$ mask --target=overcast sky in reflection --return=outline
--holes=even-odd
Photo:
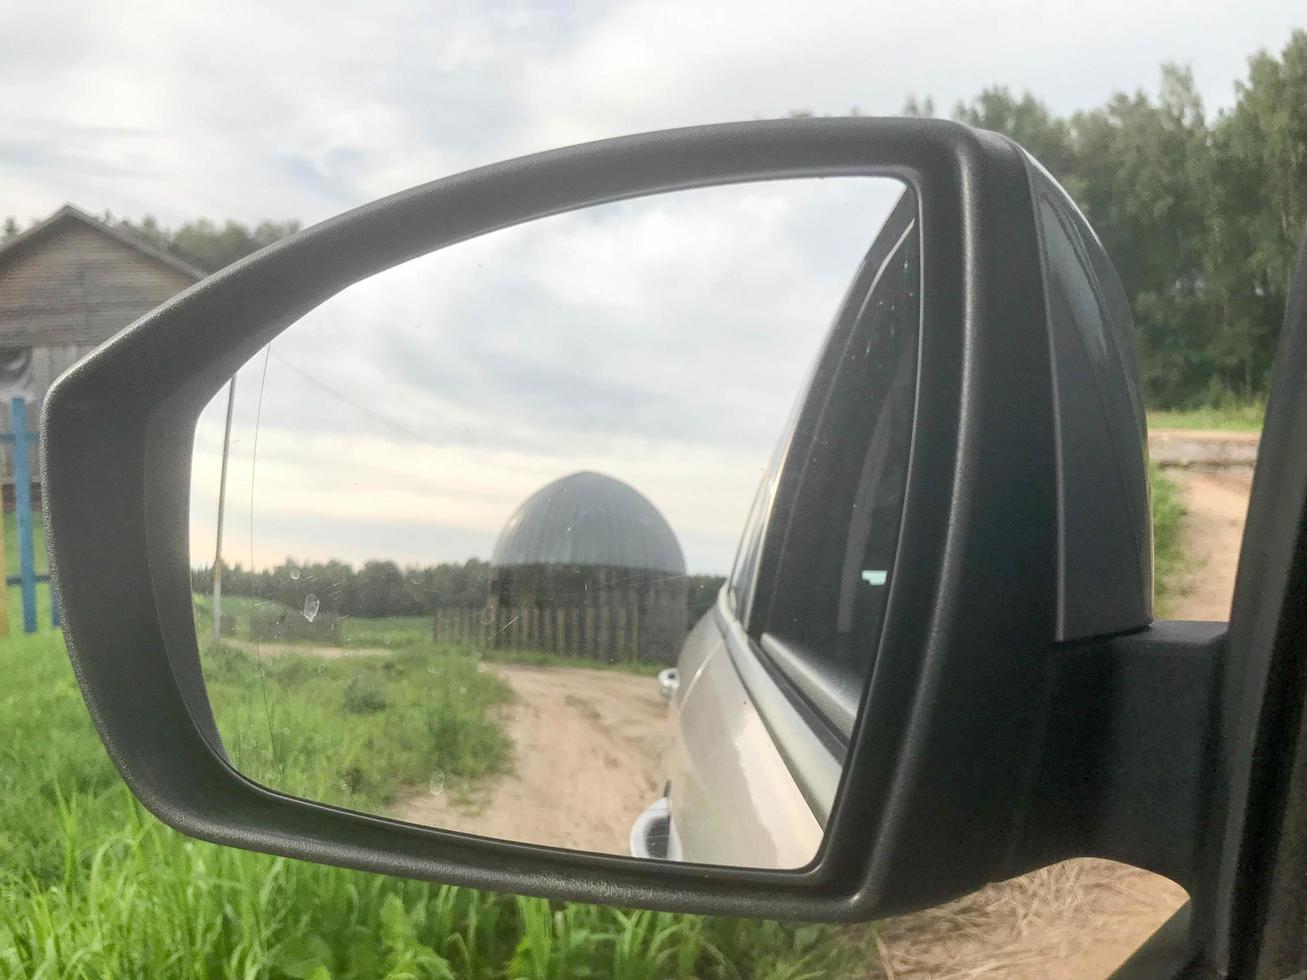
[[[391,558],[403,565],[489,557],[496,534],[518,504],[546,482],[588,468],[626,480],[651,499],[677,531],[691,572],[725,572],[752,495],[846,287],[902,186],[895,181],[845,178],[753,184],[659,196],[589,209],[492,234],[408,263],[348,289],[291,327],[238,374],[228,481],[224,559],[259,568],[291,556],[299,560]],[[226,391],[212,401],[198,426],[192,483],[192,557],[197,564],[212,560]]]

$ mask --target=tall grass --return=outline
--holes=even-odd
[[[310,636],[297,638],[296,642],[311,644],[319,643],[347,648],[382,648],[397,649],[431,643],[433,621],[431,616],[401,616],[372,618],[340,617],[334,639],[316,640]],[[222,610],[225,617],[232,617],[235,622],[234,638],[247,641],[252,639],[251,618],[284,611],[285,607],[274,601],[247,596],[227,595],[222,598]],[[195,593],[193,599],[197,630],[203,638],[212,633],[212,598],[209,594]]]
[[[1265,400],[1259,400],[1251,403],[1233,403],[1225,405],[1185,410],[1156,410],[1148,412],[1148,424],[1150,429],[1188,429],[1226,431],[1260,432],[1265,416]]]
[[[868,964],[864,930],[628,911],[527,899],[358,873],[204,844],[172,832],[141,809],[115,775],[88,719],[57,632],[0,640],[6,682],[0,690],[0,942],[0,976],[54,978],[405,978],[409,977],[530,978],[768,978],[778,980],[859,975]]]
[[[204,652],[201,664],[218,728],[235,767],[259,782],[283,792],[364,811],[384,811],[405,788],[409,793],[436,783],[453,792],[507,768],[511,745],[491,710],[512,698],[507,684],[472,658],[433,648],[400,650],[389,656],[347,656],[336,659],[288,654],[262,657],[248,650],[222,646]]]
[[[1157,614],[1165,615],[1182,583],[1187,563],[1181,547],[1181,531],[1186,512],[1179,486],[1165,475],[1155,463],[1150,463],[1151,506],[1152,510],[1154,555],[1154,594]]]

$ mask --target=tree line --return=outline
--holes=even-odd
[[[1234,105],[1213,115],[1206,112],[1189,68],[1165,64],[1157,95],[1117,93],[1100,107],[1061,118],[1029,92],[1016,96],[1003,87],[990,88],[951,112],[958,121],[1011,135],[1048,169],[1078,203],[1101,238],[1123,281],[1134,315],[1145,400],[1150,407],[1183,409],[1253,401],[1265,397],[1295,254],[1307,220],[1307,32],[1295,31],[1278,57],[1263,50],[1249,59],[1247,76],[1236,84]],[[908,99],[906,114],[936,115],[931,100]]]
[[[1165,64],[1157,93],[1117,93],[1097,108],[1059,117],[1029,91],[1018,96],[998,85],[953,108],[951,115],[960,122],[1009,134],[1024,146],[1069,190],[1101,237],[1122,278],[1134,314],[1145,399],[1150,407],[1180,409],[1257,401],[1265,395],[1297,243],[1307,220],[1307,32],[1296,30],[1278,56],[1263,50],[1249,59],[1246,77],[1236,83],[1235,104],[1212,115],[1205,110],[1189,68]],[[299,228],[298,222],[264,222],[254,227],[203,219],[169,230],[150,217],[134,222],[105,215],[106,220],[205,270],[213,271]],[[931,98],[909,98],[903,110],[908,115],[936,115]],[[0,241],[19,233],[18,221],[10,217],[0,229]]]
[[[352,565],[337,560],[303,564],[289,558],[276,567],[253,572],[239,565],[223,566],[222,594],[258,598],[290,609],[302,609],[307,595],[315,595],[323,611],[342,616],[366,618],[433,615],[436,610],[450,608],[481,609],[487,605],[491,581],[491,564],[474,558],[461,563],[454,562],[404,568],[389,560],[370,560],[356,570]],[[693,623],[712,606],[725,579],[721,576],[686,575],[688,620]],[[192,569],[192,590],[205,595],[212,594],[212,566]]]
[[[205,272],[212,273],[300,229],[299,221],[263,221],[252,227],[229,219],[221,224],[206,218],[201,218],[171,229],[162,225],[151,215],[137,221],[117,218],[107,210],[99,216],[104,223],[133,235],[154,248],[172,255]],[[15,217],[9,216],[0,225],[0,245],[21,234],[24,228]],[[38,224],[40,219],[33,219],[31,224]]]

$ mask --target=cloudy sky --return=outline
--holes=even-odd
[[[287,330],[238,374],[228,481],[226,559],[260,566],[283,559],[390,557],[404,564],[489,556],[495,535],[521,500],[549,481],[579,470],[601,471],[633,484],[660,508],[678,534],[691,571],[721,572],[728,568],[748,504],[850,278],[902,188],[895,180],[851,179],[744,185],[624,202],[519,226],[415,260],[344,291]],[[217,394],[197,429],[192,498],[192,554],[197,563],[211,559],[227,393]]]
[[[366,3],[336,14],[321,4],[54,3],[0,5],[0,213],[36,219],[68,200],[89,210],[177,223],[196,217],[316,221],[385,194],[478,164],[558,145],[655,128],[782,115],[789,111],[894,113],[909,94],[930,95],[944,108],[994,82],[1032,90],[1062,113],[1099,104],[1115,90],[1154,87],[1161,61],[1189,63],[1210,109],[1227,105],[1250,52],[1281,46],[1292,28],[1307,25],[1300,0],[1064,3],[675,3]],[[283,555],[435,561],[487,555],[496,530],[525,493],[575,467],[603,468],[645,490],[678,530],[692,571],[724,571],[753,484],[842,289],[893,194],[866,182],[724,190],[607,208],[508,232],[427,258],[342,294],[280,340],[239,378],[227,545],[235,560],[269,562]],[[220,434],[215,409],[197,432],[195,560],[208,561]],[[261,420],[250,548],[250,465],[256,412]]]

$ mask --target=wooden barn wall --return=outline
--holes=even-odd
[[[44,398],[53,381],[90,351],[145,313],[194,283],[189,276],[95,229],[76,222],[51,230],[49,234],[0,264],[0,347],[32,347],[32,372],[36,401],[28,409],[28,427],[36,428]],[[12,433],[10,405],[0,405],[0,432]],[[11,481],[13,468],[10,451],[3,454],[3,479]],[[30,460],[34,476],[39,473],[39,459],[33,450]]]
[[[0,266],[0,345],[18,347],[27,346],[98,345],[131,322],[194,282],[189,276],[109,236],[81,223],[70,223],[51,231],[47,236],[25,248]]]

